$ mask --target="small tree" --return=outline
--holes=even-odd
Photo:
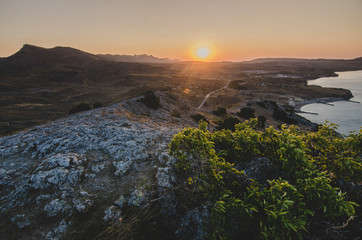
[[[238,116],[244,118],[248,119],[253,118],[255,118],[255,113],[254,115],[255,110],[253,108],[249,107],[243,107],[245,108],[241,108],[240,110],[241,111],[237,113]]]
[[[273,117],[277,120],[279,120],[289,124],[295,124],[297,123],[295,119],[289,117],[287,113],[287,112],[284,111],[284,110],[277,108],[278,109],[274,109],[273,113]]]
[[[143,93],[144,97],[138,100],[138,101],[142,103],[148,107],[156,110],[161,107],[160,100],[158,96],[156,96],[152,90],[148,90],[144,94]]]
[[[83,103],[78,104],[77,106],[73,107],[69,110],[69,114],[72,114],[83,111],[91,110],[91,108],[89,104]]]
[[[191,115],[191,118],[195,120],[195,122],[199,123],[200,119],[201,120],[205,122],[209,123],[209,122],[204,115],[203,115],[199,113],[193,115]]]
[[[235,129],[235,125],[241,122],[240,121],[240,120],[234,117],[230,117],[226,119],[221,123],[219,124],[218,125],[217,129],[219,130],[224,129],[228,129],[234,131]]]
[[[223,107],[218,107],[218,109],[213,111],[213,114],[218,116],[222,116],[226,114],[227,112],[225,108]]]
[[[96,102],[93,104],[93,108],[99,108],[103,106],[102,102]]]
[[[265,127],[265,123],[267,119],[266,118],[265,116],[258,116],[258,122],[260,127],[264,128]]]

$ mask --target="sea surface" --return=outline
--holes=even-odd
[[[349,89],[352,93],[354,97],[349,100],[351,101],[341,101],[331,102],[330,104],[314,103],[306,105],[301,108],[302,111],[307,112],[318,113],[318,115],[314,115],[302,113],[298,114],[318,124],[326,122],[326,120],[339,125],[338,132],[343,134],[348,135],[350,131],[354,131],[358,132],[362,126],[362,71],[350,71],[346,72],[337,72],[338,77],[326,77],[308,81],[308,85],[318,85],[324,87],[329,87]]]

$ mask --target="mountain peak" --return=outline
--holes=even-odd
[[[22,48],[17,52],[9,57],[2,59],[2,66],[0,66],[0,72],[17,72],[21,71],[35,67],[43,67],[52,65],[57,64],[72,64],[85,66],[94,63],[101,59],[95,55],[76,49],[68,47],[64,47],[44,48],[29,44],[24,44]]]
[[[41,48],[44,49],[44,48],[37,46],[29,44],[26,43],[25,45],[24,43],[22,49],[33,48],[39,48],[37,49]]]
[[[43,51],[47,49],[41,47],[29,44],[24,44],[22,48],[18,51],[18,53],[21,52],[30,52]]]

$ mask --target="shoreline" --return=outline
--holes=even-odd
[[[349,99],[353,98],[353,95],[348,98],[348,99],[341,97],[343,96],[337,97],[329,97],[317,98],[309,100],[305,100],[295,103],[294,109],[296,113],[308,113],[306,114],[310,113],[308,112],[301,111],[301,108],[306,105],[311,104],[317,103],[329,105],[333,106],[335,105],[331,104],[333,102],[342,101],[346,101],[358,103],[360,102],[351,100]],[[310,83],[324,77],[319,77],[319,78],[308,80],[307,81],[307,85],[314,85],[319,86],[323,88],[327,88],[324,86],[323,86],[316,84]],[[338,73],[343,72],[349,72],[347,71],[337,71],[328,76],[324,76],[328,78],[331,77],[338,77],[341,75]],[[352,90],[348,89],[342,88],[349,91],[351,91]]]
[[[310,114],[310,112],[307,112],[301,111],[301,108],[306,105],[317,103],[329,105],[331,105],[333,106],[332,102],[342,101],[346,101],[355,102],[357,101],[352,101],[344,98],[342,97],[327,97],[323,98],[317,98],[309,100],[305,100],[300,102],[297,102],[294,107],[294,111],[297,113],[305,113]],[[314,114],[313,112],[312,114]],[[316,115],[318,115],[317,113]]]

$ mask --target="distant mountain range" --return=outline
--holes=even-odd
[[[308,62],[327,63],[342,61],[351,61],[356,62],[361,61],[362,63],[362,57],[358,57],[360,58],[351,59],[345,60],[347,59],[326,59],[320,58],[316,59],[296,58],[259,58],[252,60],[243,62],[246,63],[269,63],[282,62],[295,63]]]
[[[88,63],[92,61],[109,61],[118,62],[151,63],[174,63],[181,62],[179,59],[160,58],[150,55],[145,54],[135,55],[103,54],[93,54],[69,47],[63,47],[45,48],[28,44],[24,44],[22,48],[16,53],[8,57],[0,58],[0,64],[6,61],[18,65],[23,65],[23,67],[33,63],[31,62],[36,59],[38,63],[46,62],[49,63],[56,61],[71,63],[74,62],[78,63],[81,62]],[[325,63],[348,62],[362,62],[362,57],[352,59],[323,59],[321,58],[317,59],[295,58],[258,58],[253,60],[238,62],[241,63],[271,63],[284,62],[301,63],[305,62],[310,63]],[[224,63],[233,63],[228,61],[224,61]],[[195,62],[193,61],[181,61],[183,62]]]
[[[67,47],[55,47],[49,49],[31,45],[25,44],[19,51],[9,57],[0,59],[0,73],[7,73],[23,71],[27,69],[32,69],[35,67],[44,67],[62,64],[71,65],[88,65],[97,62],[101,60],[101,58],[95,55],[78,50],[73,48]]]
[[[140,55],[120,55],[102,54],[101,54],[96,55],[106,60],[120,62],[136,62],[155,63],[172,63],[179,62],[179,60],[175,59],[172,60],[167,58],[158,58],[151,55],[144,54]]]
[[[71,65],[75,64],[85,66],[100,62],[101,61],[123,62],[140,63],[170,63],[179,62],[179,60],[172,60],[165,58],[158,58],[151,55],[117,55],[106,54],[104,55],[99,54],[99,55],[92,54],[76,49],[69,47],[64,47],[44,48],[28,44],[24,44],[22,48],[18,52],[6,58],[0,58],[0,72],[9,72],[22,70],[39,65],[46,66],[63,63],[64,64]]]

